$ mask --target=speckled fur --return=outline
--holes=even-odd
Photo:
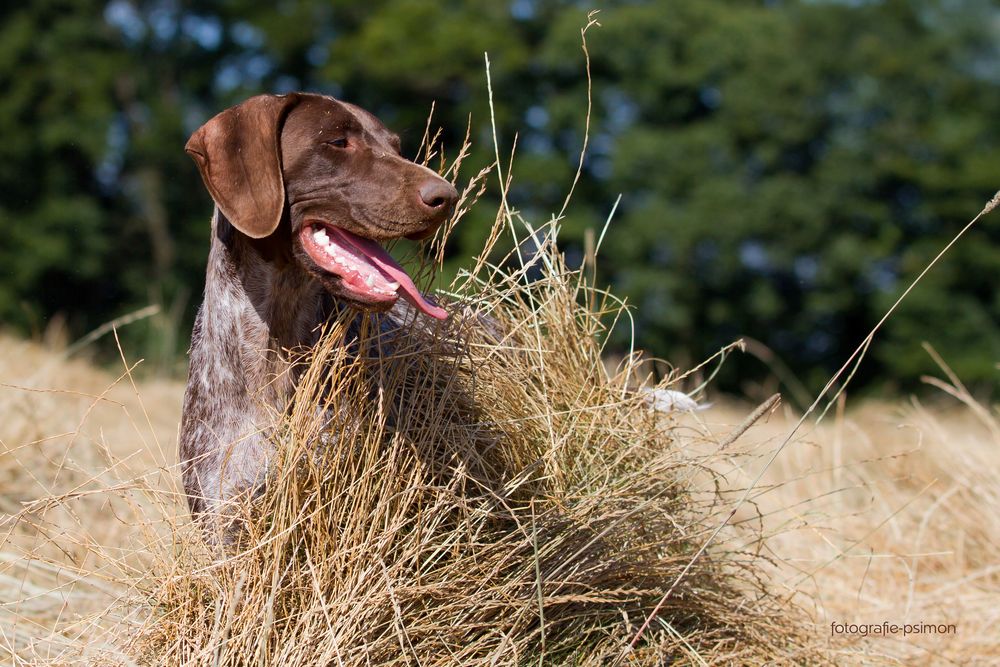
[[[279,268],[264,258],[253,240],[235,231],[225,217],[216,211],[207,273],[205,299],[199,311],[193,331],[188,384],[185,393],[180,442],[180,458],[184,462],[183,477],[192,513],[218,512],[220,503],[260,484],[267,458],[267,425],[274,412],[287,402],[295,386],[295,370],[289,360],[289,350],[315,343],[317,325],[328,317],[329,302],[321,285],[292,262]]]

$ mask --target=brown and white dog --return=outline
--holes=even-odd
[[[377,118],[356,106],[314,93],[256,96],[215,116],[193,134],[186,146],[216,204],[203,304],[195,321],[179,442],[184,485],[193,515],[221,516],[225,503],[261,487],[269,458],[267,422],[274,409],[284,410],[296,384],[288,350],[315,345],[320,325],[345,306],[369,311],[408,310],[416,317],[445,318],[448,313],[420,293],[409,276],[379,244],[397,238],[425,239],[450,216],[458,197],[454,187],[431,170],[401,157],[399,140]]]

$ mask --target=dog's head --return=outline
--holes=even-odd
[[[356,106],[319,95],[298,93],[282,96],[260,95],[216,115],[192,135],[185,148],[197,164],[205,184],[221,212],[240,233],[255,239],[281,236],[297,263],[322,283],[332,295],[365,309],[388,310],[401,295],[428,315],[444,319],[446,312],[424,299],[405,272],[379,244],[400,237],[423,239],[450,217],[458,196],[454,187],[431,170],[401,157],[399,139],[372,115]]]

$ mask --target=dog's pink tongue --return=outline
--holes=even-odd
[[[429,302],[420,292],[406,272],[378,243],[351,233],[336,227],[335,232],[343,235],[345,240],[355,247],[384,273],[399,284],[403,296],[413,305],[428,316],[438,319],[447,319],[448,313],[442,308]]]

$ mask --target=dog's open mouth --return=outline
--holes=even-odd
[[[322,269],[340,277],[343,286],[366,301],[372,303],[394,303],[400,295],[422,312],[437,319],[445,319],[449,316],[445,310],[430,302],[422,295],[406,272],[377,242],[325,223],[314,222],[303,227],[300,236],[303,248]]]

